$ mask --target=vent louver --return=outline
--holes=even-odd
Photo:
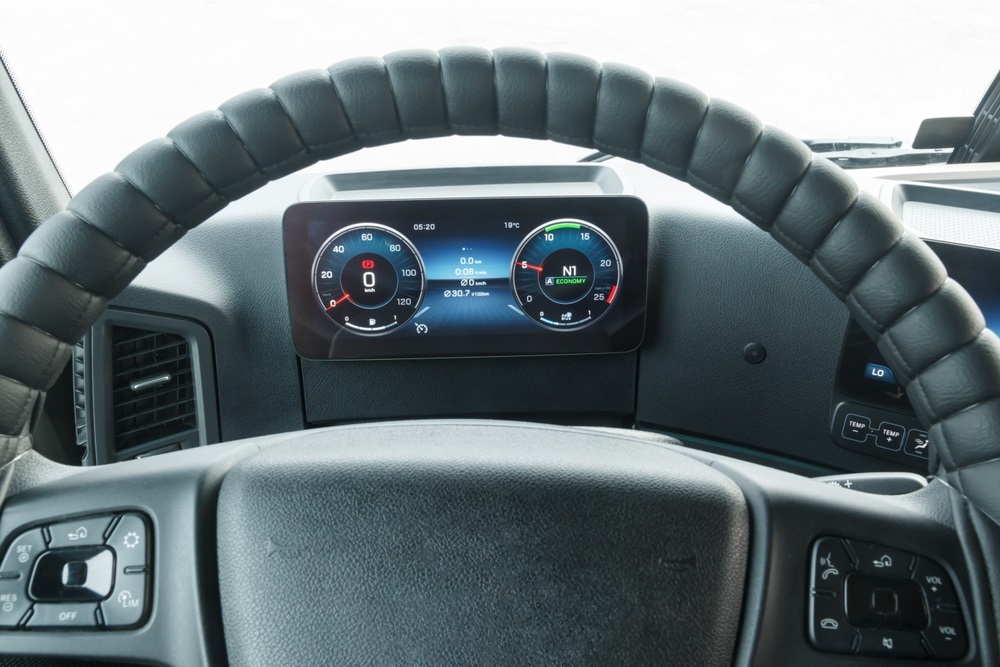
[[[121,452],[130,448],[164,438],[198,431],[198,414],[189,343],[185,337],[176,334],[114,325],[111,331],[113,422],[115,450]]]
[[[84,449],[84,461],[88,459],[89,450],[86,394],[87,390],[86,379],[86,354],[85,341],[81,340],[74,346],[72,362],[73,374],[73,399],[75,422],[76,444]]]

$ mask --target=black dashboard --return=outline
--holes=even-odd
[[[843,307],[809,271],[755,226],[699,192],[640,166],[616,161],[546,167],[493,167],[291,176],[239,201],[193,232],[146,269],[81,345],[76,364],[88,387],[101,386],[104,374],[120,372],[114,349],[118,329],[168,331],[189,346],[192,412],[183,433],[157,429],[144,443],[103,437],[128,420],[117,409],[95,415],[84,400],[78,401],[79,441],[117,443],[87,454],[87,463],[100,463],[215,442],[333,424],[397,418],[497,417],[591,426],[635,427],[674,435],[689,445],[807,474],[924,469],[927,442],[900,388],[888,382],[877,352]],[[935,247],[991,318],[999,312],[996,253],[949,231]],[[930,205],[955,206],[956,189],[938,186],[894,186],[895,206],[930,199]],[[995,204],[992,196],[976,194],[979,212]]]

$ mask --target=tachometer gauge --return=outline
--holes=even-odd
[[[315,258],[313,269],[313,284],[321,306],[334,323],[352,332],[363,335],[378,335],[391,332],[409,320],[419,309],[425,290],[425,272],[422,260],[410,241],[391,228],[373,223],[361,223],[341,229],[326,241]]]
[[[620,255],[612,240],[597,227],[582,220],[561,219],[549,222],[532,231],[522,242],[516,251],[511,271],[512,290],[520,308],[531,319],[542,326],[555,330],[579,329],[595,322],[611,308],[620,289],[622,270]]]

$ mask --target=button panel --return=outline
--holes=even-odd
[[[842,447],[902,463],[912,467],[922,468],[929,457],[930,444],[928,434],[913,415],[893,412],[870,406],[844,402],[837,405],[834,411],[831,433],[833,440]]]
[[[130,512],[78,518],[20,532],[9,544],[0,567],[0,629],[54,630],[113,629],[139,626],[148,616],[152,566],[150,545],[152,534],[143,515]]]
[[[885,657],[956,660],[968,652],[968,638],[954,582],[941,565],[928,558],[883,545],[835,537],[821,537],[814,543],[811,554],[810,591],[808,615],[810,643],[819,651]]]

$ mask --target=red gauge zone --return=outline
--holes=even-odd
[[[399,328],[417,313],[422,302],[425,289],[425,273],[422,261],[411,243],[395,230],[381,225],[363,223],[344,228],[326,241],[316,257],[313,270],[315,291],[326,314],[337,325],[360,335],[379,335]]]
[[[541,326],[555,330],[579,329],[594,323],[610,310],[620,288],[622,269],[619,252],[609,237],[597,227],[582,220],[564,219],[552,221],[535,229],[523,240],[515,254],[511,272],[512,289],[520,309],[531,319]]]

